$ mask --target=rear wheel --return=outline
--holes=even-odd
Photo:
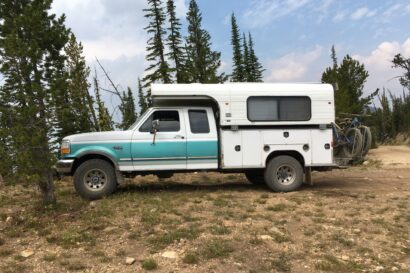
[[[371,147],[372,143],[372,136],[370,128],[366,126],[359,127],[363,137],[362,154],[361,152],[362,157],[365,157],[368,153]]]
[[[99,159],[93,159],[85,162],[80,165],[76,171],[74,175],[74,185],[77,192],[84,198],[92,200],[99,199],[105,196],[109,195],[115,191],[117,186],[117,182],[115,170],[113,166],[109,162]]]
[[[359,129],[355,128],[349,128],[346,132],[345,134],[348,141],[343,146],[343,153],[345,157],[350,158],[356,159],[360,157],[362,152],[363,138],[362,134]]]
[[[264,174],[265,182],[270,189],[277,192],[288,192],[296,190],[302,185],[303,181],[303,174],[304,174],[302,166],[299,161],[294,158],[290,156],[282,155],[284,156],[278,156],[269,161]]]
[[[245,175],[249,182],[256,185],[261,185],[265,184],[264,175],[264,174],[263,170],[256,170],[254,171],[249,171],[245,172]]]

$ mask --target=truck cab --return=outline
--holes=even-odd
[[[80,195],[89,199],[97,199],[112,193],[125,176],[155,174],[161,177],[168,177],[176,172],[211,171],[244,173],[251,183],[265,184],[274,191],[291,191],[297,189],[303,181],[304,173],[307,169],[329,167],[333,166],[332,130],[329,126],[334,119],[333,90],[330,85],[314,84],[294,85],[260,84],[242,85],[226,84],[224,85],[152,85],[153,107],[140,117],[128,130],[122,131],[86,133],[65,137],[61,146],[61,158],[57,164],[57,171],[62,174],[74,176],[74,186]]]
[[[132,128],[133,132],[130,144],[130,158],[132,158],[132,171],[179,170],[218,169],[218,141],[216,123],[213,112],[211,108],[197,107],[157,107],[149,109],[140,121]]]

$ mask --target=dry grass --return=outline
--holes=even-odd
[[[0,272],[56,272],[60,270],[84,272],[134,272],[140,270],[155,270],[159,272],[233,272],[237,271],[256,272],[373,272],[382,266],[384,271],[406,272],[409,268],[410,241],[408,229],[410,222],[410,196],[409,179],[394,179],[387,182],[384,177],[392,177],[389,171],[371,165],[367,171],[360,168],[323,174],[315,174],[316,187],[304,187],[298,192],[285,194],[271,193],[266,188],[250,185],[242,175],[219,175],[215,174],[179,175],[160,183],[153,177],[145,177],[126,182],[117,193],[105,199],[89,203],[79,198],[69,180],[57,183],[58,206],[45,208],[35,201],[39,199],[35,189],[13,186],[7,187],[6,193],[0,193]],[[24,249],[34,249],[36,254],[23,260],[19,255]],[[394,176],[410,177],[410,169],[394,170]],[[174,251],[178,257],[174,259],[161,257],[165,251]],[[125,265],[125,257],[135,257],[137,262],[132,265]]]

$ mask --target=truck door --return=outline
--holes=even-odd
[[[165,110],[156,109],[152,113],[133,134],[131,149],[134,170],[175,170],[186,169],[187,165],[187,148],[185,124],[183,117],[183,111],[179,109]],[[152,132],[152,121],[159,120],[159,127],[156,134],[154,143],[154,135]]]
[[[218,141],[215,118],[211,109],[205,109],[191,108],[185,110],[185,121],[187,132],[187,169],[218,169]]]

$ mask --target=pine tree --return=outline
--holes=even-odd
[[[140,110],[140,115],[143,115],[146,111],[148,107],[147,98],[147,97],[144,93],[143,87],[140,79],[138,79],[138,103]]]
[[[146,58],[151,64],[146,68],[147,74],[144,78],[145,86],[149,86],[151,83],[158,82],[167,83],[171,83],[170,68],[166,60],[164,44],[163,38],[166,33],[163,26],[166,18],[166,15],[161,0],[148,0],[148,4],[150,8],[142,10],[145,12],[145,18],[149,19],[149,24],[145,29],[150,36],[147,43],[147,54]]]
[[[166,55],[175,63],[175,68],[171,70],[175,72],[176,83],[183,83],[187,82],[185,69],[184,64],[185,62],[184,49],[182,45],[181,24],[179,20],[176,15],[176,8],[173,0],[167,0],[167,11],[169,19],[169,29],[168,27],[169,34],[167,44],[171,51]]]
[[[122,114],[122,121],[119,127],[120,128],[124,130],[128,129],[135,122],[137,118],[137,116],[135,104],[134,97],[132,93],[131,88],[128,87],[128,88],[127,92],[124,91],[122,95],[123,99],[123,101],[119,107],[120,111]]]
[[[68,58],[67,64],[69,75],[69,84],[68,88],[73,98],[73,107],[77,113],[78,119],[77,132],[86,132],[96,130],[96,125],[97,121],[95,111],[93,105],[93,100],[91,95],[89,92],[90,85],[88,81],[90,74],[90,68],[86,65],[86,61],[83,55],[83,48],[82,44],[77,42],[75,35],[71,33],[69,42],[65,48],[65,52]]]
[[[337,57],[335,47],[336,46],[332,45],[331,52],[331,57],[333,65],[333,69],[336,69],[338,66]]]
[[[250,57],[249,52],[248,44],[247,41],[246,36],[247,35],[243,34],[243,56],[244,76],[245,82],[250,82],[251,80],[251,67],[249,57]]]
[[[404,73],[399,79],[401,85],[409,90],[410,90],[410,58],[408,59],[404,58],[401,54],[397,54],[392,61],[393,63],[393,67],[395,68],[399,68],[404,69]]]
[[[250,33],[249,33],[248,37],[249,37],[248,47],[249,53],[249,58],[248,56],[249,62],[249,67],[250,73],[248,79],[249,82],[263,82],[263,72],[265,71],[258,58],[254,50],[254,45],[252,37]]]
[[[67,58],[65,66],[66,75],[67,79],[66,88],[60,88],[56,93],[54,99],[57,117],[56,126],[59,128],[56,135],[59,143],[63,137],[74,134],[92,131],[96,129],[96,119],[91,95],[90,95],[88,90],[90,86],[88,82],[90,71],[86,64],[85,58],[82,56],[83,50],[81,43],[78,43],[74,34],[71,34],[68,42],[64,49]]]
[[[12,127],[13,118],[14,114],[13,115],[14,108],[12,104],[12,100],[9,92],[0,87],[0,156],[1,160],[0,169],[0,175],[3,179],[7,182],[13,175],[13,166],[15,165],[14,158],[15,154],[13,144],[13,139],[10,134]]]
[[[189,9],[187,16],[188,26],[188,36],[186,39],[187,63],[188,78],[189,82],[200,83],[217,83],[224,82],[227,78],[223,73],[218,75],[218,70],[221,64],[220,57],[221,53],[216,51],[212,51],[211,46],[211,36],[206,30],[202,29],[202,16],[199,10],[199,8],[195,0],[190,0]]]
[[[322,75],[322,82],[333,84],[336,89],[338,89],[338,73],[337,75],[338,69],[338,64],[336,51],[334,46],[332,46],[331,51],[331,55],[330,55],[332,62],[332,66],[327,68],[326,69],[324,73]]]
[[[97,74],[95,71],[94,82],[94,86],[96,101],[98,116],[98,122],[99,130],[102,131],[112,131],[113,129],[113,122],[109,113],[108,109],[106,108],[104,103],[101,97],[100,88]]]
[[[377,93],[377,91],[366,97],[362,97],[363,93],[364,85],[369,75],[363,64],[361,64],[356,60],[353,59],[347,54],[340,65],[337,64],[336,52],[333,46],[331,55],[332,61],[332,67],[328,67],[322,75],[322,83],[336,84],[338,88],[335,92],[335,98],[336,114],[344,113],[359,114],[363,112],[373,98]]]
[[[244,71],[244,57],[242,53],[241,44],[241,40],[239,32],[239,29],[234,13],[232,13],[231,18],[231,44],[233,48],[233,69],[231,81],[236,82],[242,82],[246,81],[246,79]]]
[[[51,13],[51,0],[36,1],[32,0],[1,0],[0,5],[0,72],[4,78],[4,83],[2,87],[2,94],[11,94],[10,105],[14,108],[13,115],[13,121],[10,125],[9,136],[12,140],[15,157],[14,173],[20,178],[38,183],[40,189],[43,195],[43,204],[51,204],[57,202],[54,194],[53,173],[52,168],[54,160],[54,156],[49,144],[52,137],[51,133],[52,129],[49,121],[53,119],[53,111],[52,94],[56,93],[58,88],[65,87],[64,63],[65,57],[61,54],[68,39],[68,31],[64,25],[65,16],[57,17]]]

